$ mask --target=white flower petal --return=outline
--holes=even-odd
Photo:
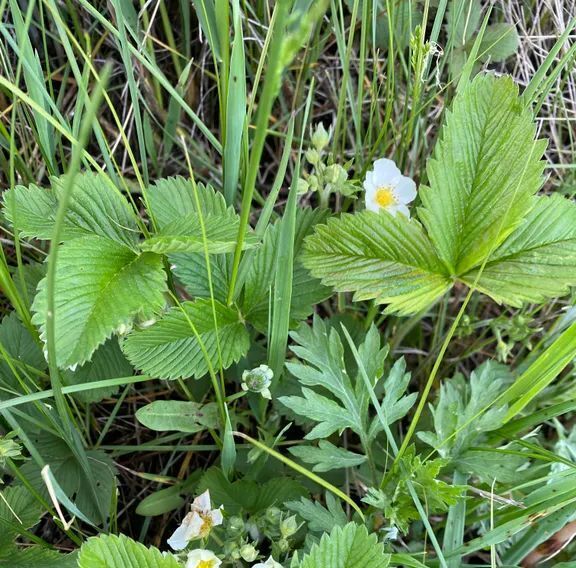
[[[191,540],[200,536],[200,532],[203,524],[203,520],[197,512],[193,512],[187,514],[178,528],[174,532],[167,542],[168,542],[169,546],[175,550],[183,550]]]
[[[377,187],[374,182],[374,178],[373,173],[372,171],[368,171],[366,174],[365,181],[364,179],[363,186],[365,191],[374,193],[376,191]]]
[[[375,177],[377,181],[377,185],[385,185],[391,180],[401,175],[401,173],[394,161],[386,158],[382,158],[374,161],[374,171]]]
[[[365,201],[366,209],[374,212],[378,213],[380,209],[380,207],[376,201],[375,199],[375,195],[370,195],[366,192]]]
[[[185,568],[198,568],[201,562],[205,563],[209,563],[210,568],[217,568],[221,565],[221,561],[212,551],[204,549],[196,549],[189,552],[186,563]]]
[[[195,511],[207,513],[211,508],[211,503],[209,490],[207,490],[199,496],[194,499],[192,506],[192,510]]]
[[[219,508],[211,511],[209,514],[212,521],[212,525],[215,526],[221,525],[223,522],[223,516],[221,511],[222,507]]]
[[[282,565],[274,560],[272,556],[270,556],[265,562],[261,562],[253,565],[252,568],[282,568]]]
[[[395,210],[393,214],[394,215],[398,212],[399,212],[409,219],[410,217],[410,211],[408,207],[403,204],[399,204],[395,206],[394,207]]]
[[[410,178],[402,175],[399,181],[394,188],[394,193],[397,198],[400,202],[404,204],[409,203],[414,200],[417,194],[415,182]]]

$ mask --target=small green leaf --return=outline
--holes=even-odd
[[[347,516],[338,500],[331,493],[326,492],[326,507],[322,506],[319,502],[310,500],[303,497],[298,501],[289,501],[285,503],[286,508],[296,513],[306,521],[308,525],[308,530],[316,532],[329,532],[336,526],[345,526],[348,521]]]
[[[318,472],[325,472],[337,469],[343,469],[360,465],[366,461],[366,456],[358,454],[336,446],[325,440],[320,440],[318,446],[319,447],[299,445],[289,448],[290,453],[302,460],[305,463],[313,465],[312,470]]]
[[[451,282],[420,224],[401,215],[394,217],[386,212],[378,214],[368,211],[353,215],[344,214],[338,219],[330,219],[326,225],[317,225],[315,234],[307,238],[302,260],[304,265],[325,284],[333,286],[339,292],[353,291],[355,301],[374,299],[379,303],[390,304],[386,311],[404,314],[414,313],[427,307],[449,289]]]
[[[204,405],[190,401],[155,401],[137,410],[136,417],[139,422],[148,428],[157,431],[177,431],[189,433],[193,433],[208,429],[214,429],[218,427],[218,411],[215,402]]]
[[[150,253],[136,254],[125,246],[101,236],[86,236],[63,243],[59,252],[55,286],[55,345],[58,365],[62,368],[84,363],[89,360],[95,349],[120,328],[130,325],[137,315],[147,319],[164,308],[165,276],[160,256]],[[45,332],[46,316],[46,278],[39,283],[39,291],[33,303],[34,314],[33,322],[40,326],[43,336]]]
[[[78,568],[181,568],[181,565],[171,553],[162,553],[156,548],[152,547],[148,548],[143,545],[132,540],[124,535],[102,535],[88,539],[81,548],[78,560]]]
[[[384,553],[383,545],[379,543],[375,534],[369,535],[365,526],[361,526],[349,522],[345,527],[335,527],[330,534],[324,534],[319,543],[314,545],[308,554],[303,559],[298,568],[317,568],[327,566],[331,568],[386,568],[389,564],[390,556]]]
[[[178,306],[170,309],[163,318],[148,328],[135,331],[128,335],[122,345],[124,352],[135,367],[148,374],[170,379],[193,377],[198,378],[208,373],[208,364],[202,351],[196,332],[204,345],[213,368],[219,368],[219,360],[211,301],[207,299],[199,299],[194,302],[184,302],[181,310]],[[249,338],[248,333],[236,310],[216,302],[216,317],[222,360],[222,367],[227,368],[247,353],[249,346]]]
[[[500,62],[513,55],[517,50],[519,46],[520,40],[516,27],[512,24],[504,23],[496,23],[487,27],[483,36],[479,51],[482,60],[489,60],[495,62]]]

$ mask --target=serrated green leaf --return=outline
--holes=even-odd
[[[100,236],[86,236],[63,243],[59,252],[55,286],[55,343],[58,365],[62,368],[84,363],[89,360],[95,349],[121,327],[130,325],[137,315],[147,318],[164,308],[165,277],[161,257],[151,253],[136,254],[125,246]],[[45,332],[46,314],[46,278],[39,283],[39,290],[33,305],[34,314],[33,322],[40,326],[43,336]]]
[[[12,312],[3,318],[0,324],[0,343],[14,362],[19,362],[39,370],[45,369],[47,365],[41,349],[28,330],[24,326],[19,319],[16,312]],[[6,364],[2,361],[0,367]]]
[[[143,241],[140,245],[141,250],[161,254],[191,252],[202,252],[206,250],[211,254],[232,252],[236,245],[239,227],[239,217],[229,212],[222,215],[207,214],[203,218],[204,227],[206,234],[206,244],[204,240],[201,222],[197,214],[190,214],[167,224],[160,232]],[[246,232],[243,249],[251,248],[257,244],[258,240],[252,232]]]
[[[197,209],[194,192],[191,180],[181,177],[170,177],[158,181],[148,188],[147,199],[153,216],[160,231],[172,223],[188,216],[201,214],[205,217],[209,215],[227,215],[226,203],[222,194],[217,192],[210,186],[205,186],[197,183],[198,197],[200,204],[200,213]]]
[[[19,549],[17,547],[4,549],[0,553],[0,566],[5,566],[8,568],[77,568],[77,553],[63,554],[56,551],[39,546],[32,546],[27,548]]]
[[[431,408],[434,424],[435,432],[418,432],[418,437],[426,443],[437,449],[440,456],[455,459],[480,439],[484,433],[497,429],[502,425],[507,411],[507,406],[503,404],[494,405],[482,414],[483,409],[489,407],[511,380],[509,371],[502,365],[490,361],[483,364],[472,373],[468,381],[460,374],[444,382],[440,389],[437,404]]]
[[[63,241],[88,235],[96,235],[110,239],[131,248],[138,242],[139,232],[136,215],[120,192],[104,174],[86,172],[76,176],[72,198],[66,213],[62,237]],[[43,189],[35,185],[27,187],[18,186],[3,193],[4,211],[8,219],[15,224],[24,236],[42,239],[51,239],[59,197],[65,184],[65,176],[51,179],[51,189]]]
[[[314,234],[306,239],[305,249],[302,259],[304,265],[325,284],[333,286],[339,292],[353,291],[355,301],[373,299],[378,303],[390,304],[386,311],[407,314],[416,312],[427,307],[450,287],[451,282],[420,224],[401,215],[394,217],[386,212],[378,214],[368,211],[353,215],[344,214],[338,219],[330,219],[326,225],[318,225]]]
[[[0,550],[10,546],[11,544],[19,534],[21,529],[29,529],[39,522],[43,512],[38,502],[32,493],[26,488],[22,486],[5,487],[1,494],[0,505]]]
[[[190,295],[196,298],[210,298],[211,296],[205,257],[203,253],[181,253],[179,254],[170,254],[169,259],[172,264],[172,269],[179,281],[183,284]],[[212,288],[215,299],[222,303],[226,303],[232,263],[232,254],[221,254],[210,256],[210,271],[212,279]]]
[[[209,403],[205,405],[190,401],[155,401],[137,410],[136,415],[137,420],[146,427],[156,431],[177,431],[189,433],[193,433],[208,429],[214,429],[218,427],[218,410],[215,403]]]
[[[91,360],[73,371],[68,369],[62,372],[63,382],[68,385],[84,384],[102,380],[120,377],[127,377],[133,375],[133,369],[121,351],[117,339],[112,338],[99,347],[94,353]],[[118,391],[119,386],[114,386],[81,391],[73,394],[74,398],[85,403],[95,403],[113,395]]]
[[[546,143],[535,139],[536,130],[531,110],[522,103],[518,95],[518,88],[510,77],[497,77],[487,74],[477,76],[456,99],[443,127],[440,140],[436,145],[434,158],[428,161],[427,171],[431,186],[420,190],[423,207],[419,209],[419,215],[439,255],[454,275],[461,274],[482,263],[488,253],[496,246],[502,243],[528,212],[533,203],[530,198],[541,186],[544,163],[541,159]]]
[[[310,500],[303,497],[298,501],[289,501],[285,503],[286,508],[296,513],[306,521],[308,525],[308,530],[316,532],[329,532],[336,526],[345,526],[348,521],[346,513],[344,512],[340,503],[332,494],[327,492],[326,495],[326,507],[322,506],[319,502]]]
[[[173,308],[166,313],[164,317],[148,328],[135,331],[128,335],[122,345],[124,352],[135,367],[146,373],[163,378],[173,379],[191,377],[199,378],[208,372],[208,366],[190,322],[192,322],[206,349],[211,362],[215,368],[219,366],[219,362],[211,300],[200,299],[193,302],[185,302],[181,305],[184,311],[177,307]],[[227,368],[247,353],[249,346],[249,338],[248,333],[237,311],[215,301],[216,313],[223,368]]]
[[[561,296],[568,293],[570,286],[576,285],[576,205],[571,201],[560,196],[545,197],[541,196],[533,199],[534,206],[524,221],[491,256],[483,271],[477,286],[479,290],[491,296],[496,301],[518,306],[525,302],[541,302],[547,298]],[[463,275],[462,280],[470,285],[477,278],[477,269]]]
[[[366,456],[352,452],[343,448],[340,448],[325,440],[320,440],[317,447],[313,446],[297,445],[289,448],[290,453],[297,457],[304,462],[313,465],[312,470],[318,472],[325,472],[337,469],[341,469],[358,466],[367,460]]]
[[[124,535],[107,535],[103,534],[89,539],[82,546],[78,559],[78,568],[181,568],[180,564],[172,554],[168,553],[164,554],[154,547],[147,548],[142,544],[134,541]]]
[[[253,514],[263,511],[272,506],[281,506],[285,501],[297,499],[307,494],[306,489],[299,483],[293,479],[286,477],[277,477],[263,483],[259,483],[246,479],[230,482],[219,469],[214,467],[207,470],[202,477],[196,490],[199,494],[209,488],[212,500],[215,506],[223,505],[226,512],[231,515],[239,514],[243,511]]]
[[[315,544],[300,564],[300,568],[386,568],[390,560],[390,555],[384,553],[383,545],[378,542],[376,535],[369,535],[365,526],[359,526],[352,522],[343,527],[335,527],[329,535],[324,534],[319,544]]]

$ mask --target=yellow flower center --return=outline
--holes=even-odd
[[[213,568],[214,564],[214,561],[212,560],[201,560],[197,566],[197,568]]]
[[[203,538],[207,537],[211,530],[213,525],[213,520],[209,514],[205,515],[199,514],[202,519],[203,523],[200,529],[200,537]],[[208,564],[207,567],[210,568],[212,564]],[[204,568],[201,564],[199,568]]]
[[[396,203],[396,199],[394,195],[391,187],[387,186],[381,186],[376,190],[375,199],[376,202],[379,206],[384,208]]]

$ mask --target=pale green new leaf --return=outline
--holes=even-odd
[[[66,213],[62,237],[64,241],[93,234],[108,238],[131,248],[137,243],[139,236],[137,218],[130,205],[106,175],[86,172],[76,176],[72,198]],[[4,212],[9,221],[16,225],[24,236],[42,239],[51,239],[59,198],[65,183],[65,176],[51,179],[51,189],[43,189],[35,185],[26,186],[17,186],[3,193]]]
[[[78,560],[78,568],[181,568],[181,565],[171,553],[164,554],[154,547],[148,548],[140,543],[136,542],[124,535],[109,535],[104,534],[88,539],[82,546]]]
[[[390,556],[384,553],[383,545],[379,543],[375,534],[369,535],[365,526],[361,526],[349,522],[345,527],[335,527],[330,534],[324,534],[320,542],[312,547],[310,553],[305,556],[300,564],[300,568],[384,568],[388,567]]]
[[[189,433],[193,433],[208,429],[216,429],[218,425],[218,413],[216,403],[209,403],[205,405],[191,401],[163,401],[159,400],[151,403],[139,409],[136,413],[136,417],[141,424],[155,431],[177,431]]]
[[[183,302],[182,309],[175,307],[166,313],[163,318],[148,328],[134,331],[126,337],[122,347],[124,352],[135,367],[148,374],[163,378],[171,379],[191,377],[199,378],[208,372],[208,366],[196,334],[197,333],[207,352],[210,362],[214,368],[219,368],[219,360],[211,301],[207,299],[200,299],[193,302]],[[221,349],[222,365],[225,369],[247,353],[249,346],[249,338],[248,333],[237,311],[215,301],[218,335]]]
[[[524,221],[491,256],[481,275],[477,288],[497,301],[517,306],[525,302],[541,302],[547,298],[562,296],[568,293],[570,286],[576,285],[576,205],[571,201],[560,196],[546,197],[542,196],[533,199],[534,206]],[[462,280],[470,286],[477,278],[477,269],[462,276]]]
[[[313,446],[296,445],[288,449],[290,453],[297,457],[305,463],[313,465],[312,470],[318,472],[325,472],[337,469],[343,469],[360,465],[366,461],[366,456],[352,452],[343,448],[338,447],[326,440],[320,440],[317,447]]]
[[[305,249],[302,259],[304,265],[325,284],[333,286],[339,292],[354,292],[355,301],[373,299],[378,303],[390,304],[385,311],[403,314],[414,313],[427,307],[450,287],[451,283],[428,238],[419,223],[400,215],[394,217],[386,212],[378,214],[368,211],[353,215],[344,214],[338,219],[330,219],[326,225],[318,225],[314,234],[306,239]]]
[[[546,142],[535,140],[536,129],[530,108],[523,104],[518,95],[518,88],[510,77],[497,77],[487,74],[477,76],[456,99],[452,109],[448,113],[433,159],[428,161],[427,171],[431,186],[420,190],[423,207],[419,209],[419,215],[439,254],[453,275],[460,274],[482,263],[487,254],[504,240],[528,212],[532,204],[531,198],[541,186],[544,163],[541,159]]]
[[[130,325],[136,316],[147,318],[164,308],[165,274],[160,257],[152,253],[136,254],[125,246],[101,236],[86,236],[63,243],[58,256],[55,286],[55,343],[58,365],[63,368],[87,362],[96,348],[120,328]],[[45,335],[46,313],[46,278],[39,283],[39,290],[33,305],[34,323],[40,326],[42,334]]]

